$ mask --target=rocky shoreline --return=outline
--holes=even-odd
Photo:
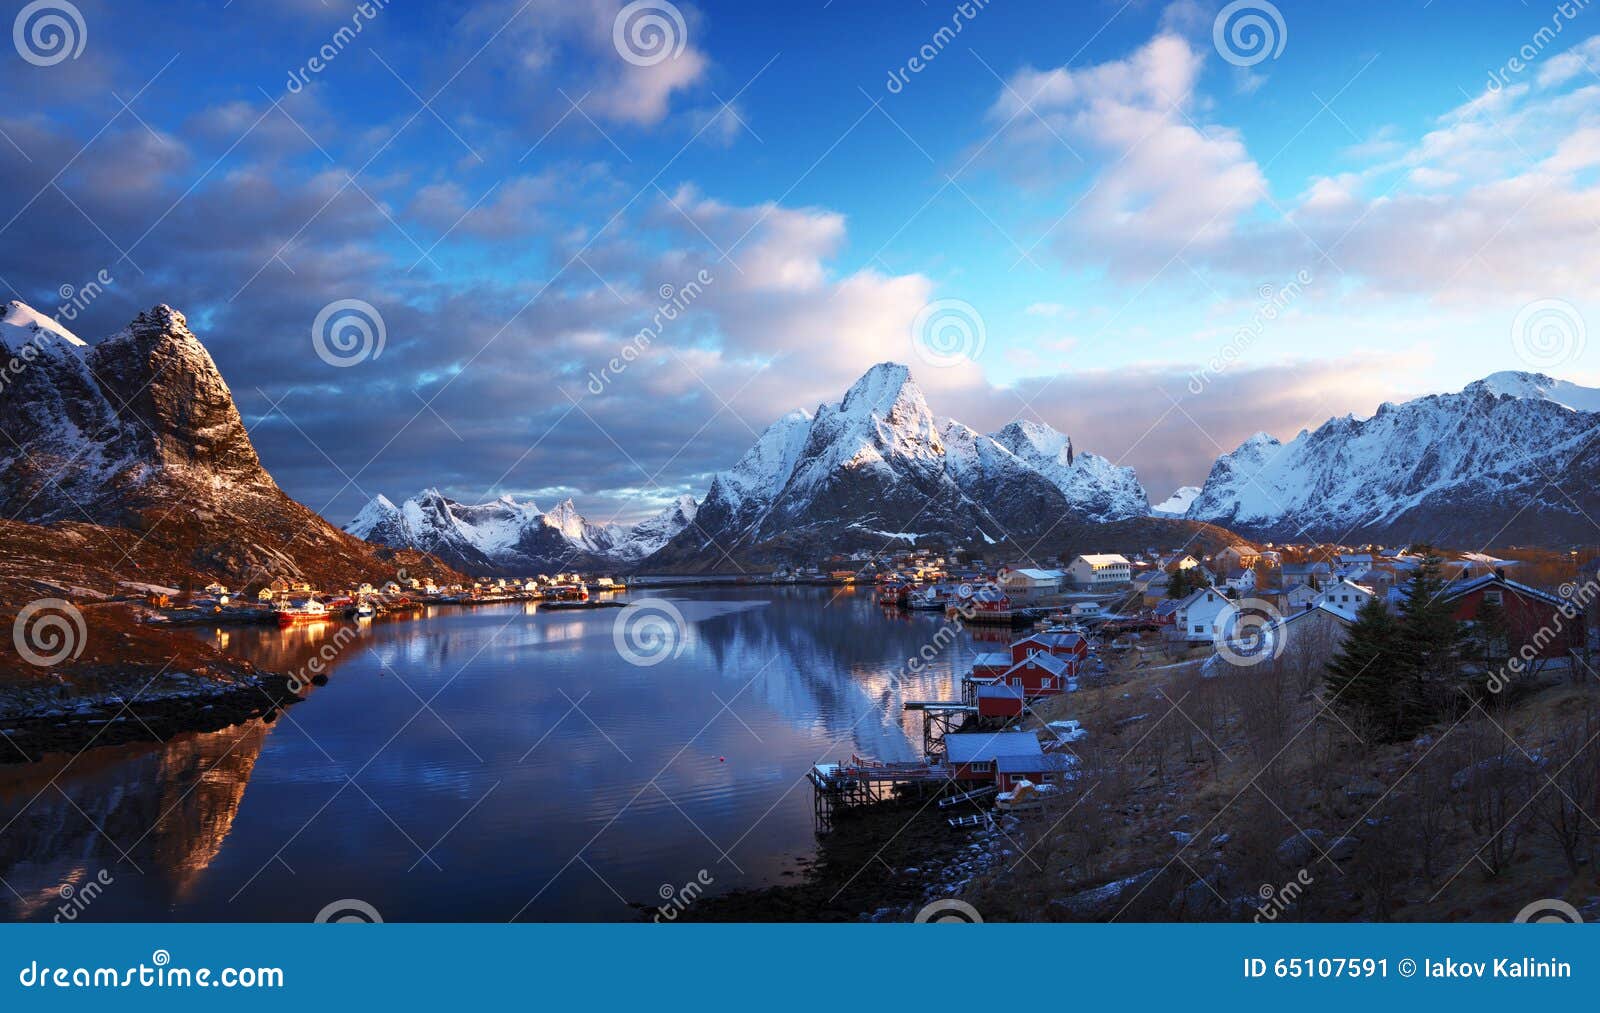
[[[943,812],[916,801],[879,804],[836,820],[835,830],[820,838],[816,860],[809,863],[797,882],[704,897],[673,920],[695,922],[875,922],[913,921],[918,911],[933,901],[957,897],[971,877],[994,868],[1006,860],[1006,841],[999,831],[973,831],[950,828]],[[646,920],[655,918],[656,908],[644,909]]]
[[[76,753],[88,748],[135,742],[161,742],[186,732],[212,732],[259,717],[274,720],[278,711],[303,699],[290,688],[288,677],[266,673],[239,676],[236,681],[223,682],[195,677],[167,676],[162,692],[124,697],[115,693],[61,701],[51,706],[0,714],[0,764],[35,763],[51,753]]]

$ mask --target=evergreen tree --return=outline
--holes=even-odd
[[[1401,648],[1408,657],[1414,682],[1414,694],[1419,705],[1436,716],[1445,702],[1458,674],[1464,627],[1454,617],[1454,604],[1446,599],[1447,583],[1443,576],[1443,559],[1429,546],[1422,546],[1423,561],[1405,585],[1401,606]]]
[[[1327,664],[1326,686],[1331,698],[1341,708],[1355,715],[1384,739],[1391,741],[1406,737],[1409,711],[1408,700],[1414,684],[1407,659],[1401,647],[1402,636],[1401,625],[1376,595],[1362,606],[1339,651]]]

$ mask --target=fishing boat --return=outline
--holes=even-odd
[[[374,617],[376,613],[375,607],[369,602],[363,601],[354,608],[354,617],[358,619],[370,619]]]
[[[326,607],[315,599],[288,603],[276,609],[276,622],[282,628],[309,623],[328,621],[331,617]]]

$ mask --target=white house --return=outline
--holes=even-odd
[[[1091,554],[1077,556],[1068,567],[1068,574],[1072,582],[1079,587],[1094,588],[1126,584],[1131,580],[1131,562],[1121,554]]]
[[[1369,588],[1355,583],[1347,579],[1342,579],[1324,587],[1318,599],[1318,603],[1353,620],[1359,611],[1373,596],[1373,591]]]
[[[1304,583],[1300,583],[1292,587],[1284,593],[1283,602],[1286,612],[1298,612],[1317,602],[1321,593]]]
[[[220,598],[228,595],[228,589],[223,585],[217,582],[212,582],[204,588],[205,593],[211,597]]]
[[[1027,601],[1059,593],[1065,576],[1062,571],[1031,568],[1002,567],[997,574],[997,582],[1006,595],[1014,601]]]
[[[1220,590],[1211,587],[1196,590],[1178,602],[1174,609],[1173,638],[1194,642],[1212,642],[1219,633],[1219,617],[1233,605]]]
[[[1224,586],[1244,594],[1248,593],[1254,590],[1256,586],[1256,570],[1249,568],[1236,568],[1225,575]]]

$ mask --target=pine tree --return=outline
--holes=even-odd
[[[1339,651],[1327,664],[1326,686],[1332,700],[1390,741],[1405,737],[1405,715],[1413,681],[1407,660],[1401,648],[1401,625],[1376,595],[1362,606]]]
[[[1424,713],[1416,717],[1421,724],[1439,715],[1458,674],[1464,627],[1454,617],[1454,606],[1446,597],[1447,584],[1442,575],[1444,560],[1429,546],[1422,546],[1423,560],[1405,586],[1401,606],[1401,646],[1411,665],[1415,700]]]

